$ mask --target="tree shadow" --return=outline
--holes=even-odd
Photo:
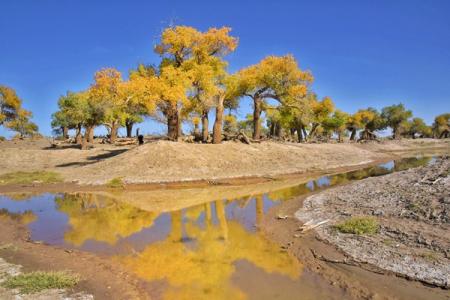
[[[119,149],[115,150],[106,150],[109,152],[93,156],[88,157],[87,160],[92,160],[99,161],[105,159],[110,158],[125,152],[129,150],[130,149]]]
[[[80,145],[78,144],[68,144],[64,145],[60,145],[56,147],[52,146],[43,147],[42,149],[45,150],[56,150],[73,149],[80,149]]]
[[[107,150],[107,153],[103,153],[98,155],[92,156],[87,157],[87,161],[75,162],[66,163],[62,164],[56,165],[56,167],[64,167],[79,166],[83,166],[97,163],[108,158],[110,158],[125,152],[129,150],[127,149],[119,149],[115,150]]]

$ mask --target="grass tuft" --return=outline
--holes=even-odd
[[[61,175],[55,172],[47,171],[42,171],[26,172],[18,171],[20,172],[7,173],[0,176],[0,185],[15,184],[28,184],[36,182],[43,183],[53,183],[62,182],[62,178]]]
[[[334,226],[337,230],[343,233],[348,233],[360,235],[365,234],[374,234],[378,231],[379,225],[376,219],[372,217],[353,217],[345,221]]]
[[[108,181],[106,185],[111,188],[122,188],[124,187],[124,183],[122,179],[123,178],[114,178],[109,181]]]
[[[67,272],[48,272],[36,271],[38,272],[33,272],[19,275],[7,278],[1,285],[6,288],[15,289],[19,289],[20,292],[24,294],[30,294],[39,292],[43,290],[50,289],[62,289],[74,287],[79,281],[79,276],[75,275],[68,274]]]

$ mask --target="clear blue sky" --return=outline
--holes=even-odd
[[[417,115],[431,123],[435,115],[450,110],[450,0],[424,0],[286,1],[212,1],[76,0],[0,0],[0,83],[13,87],[24,101],[24,107],[33,111],[34,119],[44,134],[50,134],[50,115],[57,109],[56,102],[59,96],[69,90],[79,90],[88,87],[95,71],[103,67],[116,67],[125,74],[139,62],[157,63],[158,59],[152,49],[162,28],[172,20],[178,25],[189,25],[205,30],[211,27],[230,26],[240,41],[237,51],[229,56],[230,70],[234,71],[257,62],[266,55],[293,53],[303,69],[310,69],[315,77],[313,88],[320,96],[330,95],[340,109],[350,112],[368,106],[381,107],[401,101]],[[149,124],[142,126],[148,132],[165,129],[161,125]],[[241,118],[251,109],[249,101],[242,101]],[[6,133],[0,128],[0,134]]]

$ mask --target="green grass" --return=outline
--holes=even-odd
[[[123,178],[115,178],[111,179],[109,182],[108,181],[106,185],[111,188],[122,188],[124,187],[124,183],[122,179]]]
[[[20,292],[24,294],[30,294],[39,292],[43,290],[50,289],[61,289],[70,288],[76,285],[79,281],[79,276],[69,274],[65,272],[46,272],[36,271],[38,272],[33,272],[19,275],[7,278],[1,285],[6,288],[15,289],[19,289]]]
[[[376,219],[372,217],[353,217],[345,221],[334,226],[337,230],[343,233],[348,233],[360,235],[365,234],[373,234],[378,231],[379,225]]]
[[[15,184],[28,184],[36,182],[43,183],[53,183],[62,182],[62,178],[61,175],[55,172],[47,171],[42,171],[26,172],[18,171],[20,172],[7,173],[0,176],[0,185]]]

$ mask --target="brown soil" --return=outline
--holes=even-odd
[[[99,299],[148,299],[146,291],[147,287],[145,283],[127,273],[118,266],[106,259],[80,251],[74,250],[69,251],[64,249],[33,242],[29,240],[26,226],[22,224],[20,219],[4,215],[0,215],[0,240],[2,246],[9,245],[6,247],[0,247],[0,256],[8,262],[22,265],[24,272],[37,270],[50,271],[68,270],[80,275],[82,280],[80,282],[71,293],[86,292]]]
[[[94,150],[82,151],[71,145],[66,145],[64,149],[52,149],[49,142],[45,140],[32,141],[0,142],[0,174],[18,171],[46,170],[59,172],[63,175],[65,182],[85,185],[94,184],[104,184],[114,178],[122,178],[123,182],[136,184],[151,183],[194,182],[227,180],[241,178],[245,179],[278,176],[283,174],[308,173],[320,170],[365,164],[378,160],[387,159],[394,153],[413,150],[422,151],[429,149],[450,149],[450,140],[423,139],[419,140],[387,141],[380,143],[307,144],[266,142],[248,145],[235,142],[226,142],[218,145],[178,143],[163,141],[150,142],[142,146],[117,147],[110,145],[95,144]]]

